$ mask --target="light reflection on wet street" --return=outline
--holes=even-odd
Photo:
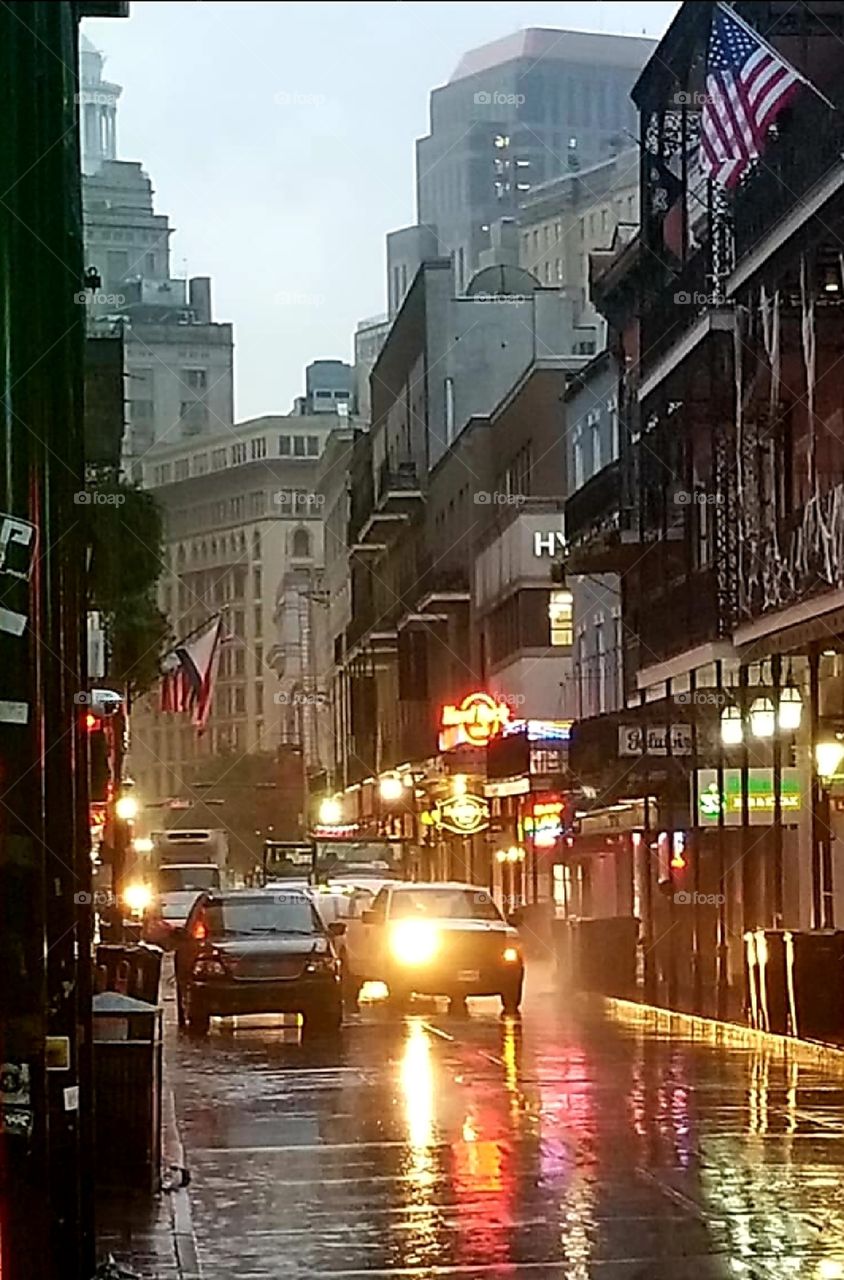
[[[522,1023],[499,1020],[497,1000],[471,1002],[469,1018],[453,1018],[431,1003],[402,1019],[383,1006],[365,1005],[349,1020],[339,1043],[301,1044],[297,1032],[264,1022],[234,1031],[219,1023],[205,1044],[180,1037],[171,1057],[178,1117],[192,1174],[191,1203],[205,1280],[282,1280],[287,1277],[436,1276],[518,1276],[613,1280],[709,1280],[713,1277],[844,1277],[844,1209],[840,1189],[844,1152],[844,1077],[785,1061],[759,1048],[707,1046],[614,1021],[590,1007],[567,1008],[540,973],[530,973]]]

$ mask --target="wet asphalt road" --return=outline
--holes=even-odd
[[[522,1023],[499,1020],[497,1000],[471,1002],[469,1018],[453,1018],[434,1004],[421,1005],[403,1019],[374,1004],[351,1017],[339,1044],[301,1044],[297,1032],[266,1020],[232,1029],[217,1022],[205,1043],[179,1036],[170,1057],[178,1118],[190,1165],[192,1210],[204,1280],[295,1280],[299,1277],[522,1277],[613,1280],[709,1280],[718,1276],[844,1278],[844,1078],[779,1060],[765,1051],[672,1041],[605,1017],[595,1009],[566,1008],[539,970],[530,973]]]

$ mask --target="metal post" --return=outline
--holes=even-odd
[[[823,922],[821,884],[822,861],[821,857],[822,807],[821,782],[817,770],[816,749],[819,738],[819,649],[816,643],[810,647],[808,658],[809,682],[810,738],[811,816],[811,919],[813,929],[821,929]]]
[[[699,788],[698,783],[698,737],[697,670],[690,671],[691,743],[691,763],[690,768],[691,782],[690,809],[691,815],[687,835],[687,849],[692,865],[693,900],[692,905],[692,945],[691,949],[693,1010],[697,1013],[702,1013],[702,972],[700,904],[701,896],[700,841],[698,823]],[[720,696],[716,701],[716,707],[720,710],[721,702]]]
[[[783,741],[779,726],[779,715],[782,690],[782,663],[780,654],[774,654],[771,659],[773,694],[777,721],[773,744],[773,845],[771,861],[771,876],[766,876],[766,886],[772,881],[767,913],[775,930],[783,927],[783,838],[782,815],[782,775]]]
[[[726,1017],[728,1009],[729,977],[728,970],[727,918],[725,834],[725,782],[724,749],[719,723],[717,765],[717,789],[719,798],[717,851],[718,861],[718,906],[716,952],[717,978],[716,989],[716,1002],[717,1016],[722,1019]],[[719,659],[716,664],[716,679],[718,688],[723,689],[723,663]]]

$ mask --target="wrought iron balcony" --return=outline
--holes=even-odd
[[[799,510],[761,538],[747,537],[742,544],[741,597],[739,603],[740,616],[745,620],[816,597],[825,592],[844,588],[844,483],[839,483],[821,494],[816,494]]]
[[[379,508],[400,511],[408,511],[411,505],[422,501],[423,495],[415,462],[409,460],[393,463],[391,459],[385,457],[379,469],[377,489],[377,504]]]
[[[844,118],[840,112],[832,111],[812,90],[804,89],[778,124],[778,136],[768,143],[761,159],[736,192],[734,203],[734,229],[737,266],[787,214],[803,214],[803,221],[809,217],[808,200],[812,191],[839,179],[844,186]]]

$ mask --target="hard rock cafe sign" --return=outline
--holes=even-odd
[[[461,835],[472,835],[486,829],[489,823],[489,804],[484,798],[470,794],[449,798],[421,815],[423,825],[436,827]]]
[[[440,751],[448,751],[459,746],[470,746],[483,747],[494,737],[501,733],[510,718],[510,708],[506,703],[496,700],[486,693],[476,692],[466,696],[459,706],[448,704],[442,708],[440,725],[439,744]]]

